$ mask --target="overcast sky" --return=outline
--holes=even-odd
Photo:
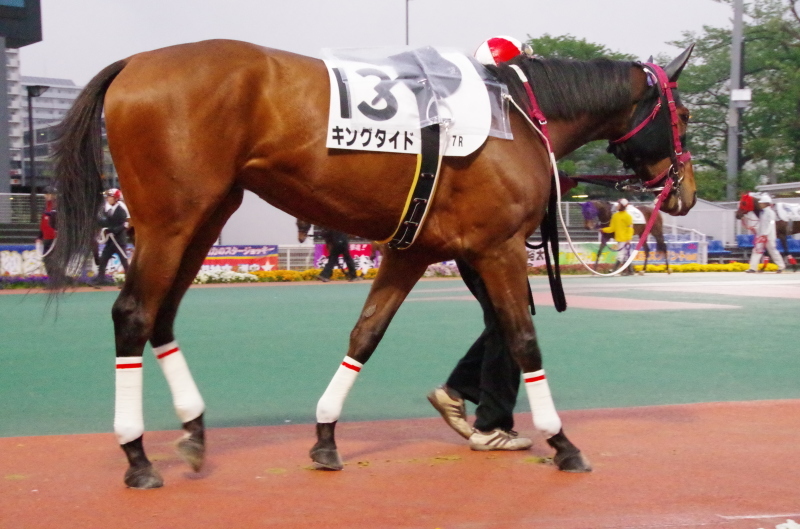
[[[405,43],[405,0],[42,0],[43,41],[21,49],[22,75],[66,78],[82,85],[106,65],[135,53],[180,43],[216,38],[237,39],[318,57],[323,47],[369,47],[401,45]],[[454,47],[471,53],[484,39],[497,35],[511,35],[523,40],[530,36],[570,34],[643,59],[664,52],[674,55],[679,51],[665,43],[681,37],[683,30],[699,31],[703,25],[730,27],[731,7],[709,0],[483,0],[409,0],[409,33],[411,46],[432,45]]]

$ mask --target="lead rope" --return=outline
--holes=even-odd
[[[635,259],[639,250],[647,239],[662,204],[672,188],[672,179],[667,179],[664,187],[658,197],[652,214],[636,247],[622,267],[611,273],[600,273],[593,269],[581,258],[572,241],[563,217],[561,205],[562,199],[556,159],[548,137],[540,128],[536,126],[527,112],[523,110],[509,94],[504,94],[504,98],[509,101],[526,120],[534,131],[540,136],[548,152],[556,191],[558,216],[566,237],[569,247],[582,265],[593,274],[604,277],[612,277],[621,273],[629,267]],[[527,79],[519,67],[512,65],[511,67],[518,75],[524,84],[529,96],[533,96]],[[547,123],[540,120],[543,125]]]

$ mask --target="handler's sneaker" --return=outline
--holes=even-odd
[[[513,431],[505,431],[498,428],[490,432],[486,433],[475,430],[469,439],[469,445],[472,450],[481,451],[489,451],[504,450],[508,451],[523,450],[529,449],[532,445],[531,439],[518,436],[517,432]]]
[[[441,415],[448,425],[456,431],[460,435],[466,439],[470,439],[474,431],[466,419],[466,412],[464,400],[460,398],[453,398],[446,390],[444,386],[440,386],[428,394],[427,398],[433,406]]]

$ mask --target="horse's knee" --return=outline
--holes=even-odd
[[[140,303],[130,296],[120,295],[112,307],[112,318],[114,323],[117,342],[117,356],[125,356],[129,348],[133,350],[143,346],[152,333],[154,319],[152,315],[148,315]]]
[[[523,372],[527,372],[536,371],[542,368],[542,355],[535,335],[528,335],[520,338],[509,345],[512,356],[520,367]]]

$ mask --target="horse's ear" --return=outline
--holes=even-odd
[[[646,62],[649,63],[653,63],[654,61],[654,57],[652,54]]]
[[[696,43],[692,43],[677,57],[667,66],[663,69],[671,82],[676,82],[678,78],[688,61]]]

